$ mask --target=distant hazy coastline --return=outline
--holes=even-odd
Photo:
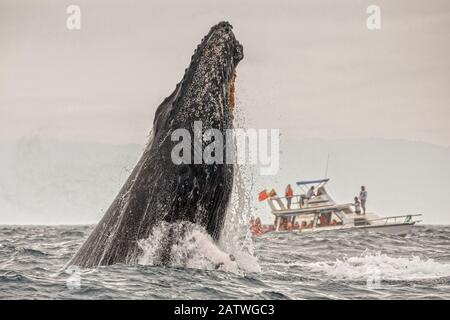
[[[288,182],[292,184],[299,180],[324,177],[327,155],[330,154],[328,173],[331,192],[338,201],[350,202],[362,183],[367,186],[369,193],[368,208],[381,214],[423,213],[426,224],[450,224],[450,205],[446,200],[450,192],[450,148],[424,143],[396,140],[371,139],[363,140],[335,140],[297,139],[283,135],[281,140],[280,171],[276,176],[254,176],[255,213],[270,222],[271,216],[265,203],[258,203],[256,195],[261,189],[274,187],[281,193]],[[124,145],[53,141],[34,138],[15,143],[0,143],[0,224],[87,224],[96,223],[113,199],[143,150],[143,145],[128,144]]]

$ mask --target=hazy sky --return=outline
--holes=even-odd
[[[245,56],[238,69],[238,107],[245,111],[247,126],[281,129],[283,133],[304,138],[360,138],[375,137],[417,140],[450,146],[450,128],[448,121],[450,114],[450,0],[342,1],[233,1],[155,1],[92,1],[0,0],[0,140],[14,140],[34,132],[50,138],[118,143],[143,143],[150,128],[156,107],[173,89],[184,73],[194,49],[212,25],[221,20],[228,20],[233,24],[236,36],[244,46]],[[366,27],[366,9],[369,4],[378,4],[382,11],[382,30],[370,32]],[[66,27],[66,7],[70,4],[80,5],[82,14],[81,31],[69,31]]]

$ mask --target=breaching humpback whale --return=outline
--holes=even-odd
[[[142,251],[138,243],[140,239],[147,239],[156,225],[165,222],[180,226],[186,221],[200,225],[217,241],[223,226],[227,206],[230,198],[233,182],[233,165],[216,163],[212,164],[174,164],[171,158],[172,149],[177,142],[172,141],[171,135],[174,130],[182,128],[187,130],[192,134],[194,130],[194,122],[201,121],[203,130],[210,128],[217,129],[224,133],[233,127],[234,90],[235,68],[243,56],[243,47],[236,39],[228,22],[221,22],[211,28],[196,49],[181,81],[176,86],[174,92],[163,101],[156,110],[150,139],[140,159],[114,201],[69,264],[85,268],[121,263],[136,263]],[[169,228],[168,233],[163,239],[155,260],[164,265],[170,261],[170,250],[179,229]],[[227,151],[223,145],[223,155]]]

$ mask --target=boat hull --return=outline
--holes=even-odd
[[[384,233],[394,235],[405,235],[410,231],[412,227],[415,223],[413,222],[411,223],[394,224],[380,225],[372,225],[360,227],[361,229],[365,229],[371,231]]]
[[[306,234],[318,232],[332,231],[351,230],[365,230],[373,232],[385,233],[386,234],[403,236],[407,234],[411,229],[416,222],[409,223],[389,224],[357,226],[344,225],[329,227],[318,228],[297,230],[286,231],[288,230],[280,231],[273,231],[269,233],[288,233],[292,232],[295,233]]]

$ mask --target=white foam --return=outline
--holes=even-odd
[[[308,267],[315,271],[321,271],[332,277],[337,279],[356,280],[365,280],[375,274],[382,280],[415,280],[432,279],[444,277],[450,277],[450,264],[434,261],[433,259],[421,258],[417,256],[403,257],[392,257],[386,254],[366,252],[360,256],[338,259],[333,262],[319,262],[308,264]]]
[[[177,239],[172,246],[171,250],[169,266],[191,268],[209,270],[220,270],[228,272],[238,273],[255,272],[249,266],[255,265],[248,261],[252,257],[242,252],[226,252],[219,246],[203,228],[195,224],[185,223],[186,229],[182,237]],[[140,242],[140,245],[144,252],[137,263],[144,265],[153,265],[157,263],[155,257],[157,257],[157,252],[160,247],[161,241],[165,241],[164,237],[170,228],[178,228],[176,226],[164,222],[154,228],[151,236],[147,239]]]

